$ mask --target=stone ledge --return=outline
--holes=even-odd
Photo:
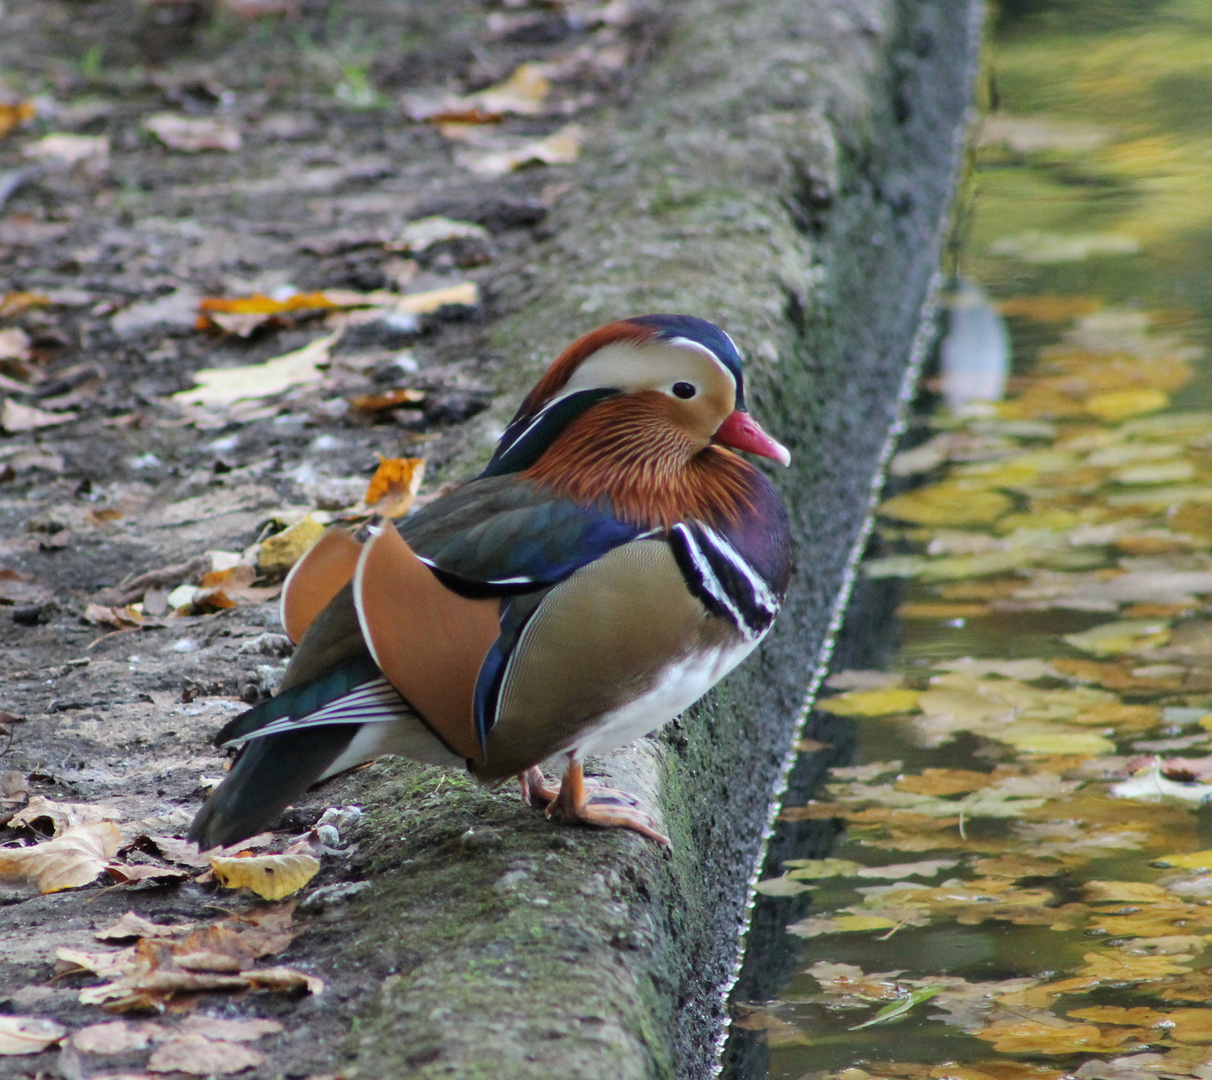
[[[353,1035],[360,1077],[708,1077],[713,1071],[755,867],[809,686],[823,658],[891,430],[938,263],[971,95],[979,36],[978,0],[781,0],[764,4],[699,0],[678,6],[664,50],[623,108],[592,129],[583,168],[586,184],[560,204],[549,240],[489,302],[506,310],[492,344],[513,362],[506,394],[481,420],[483,454],[524,388],[572,336],[608,319],[650,311],[688,311],[722,323],[748,358],[749,399],[755,416],[793,450],[793,467],[775,477],[790,504],[798,566],[786,608],[764,647],[717,691],[663,734],[600,762],[600,771],[657,806],[675,845],[672,858],[636,836],[554,827],[521,806],[513,789],[487,793],[467,780],[400,763],[375,765],[369,778],[370,827],[362,843],[374,883],[348,916],[349,964],[395,968]]]

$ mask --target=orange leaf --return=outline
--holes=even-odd
[[[385,458],[380,455],[380,464],[370,482],[363,500],[366,506],[376,512],[392,518],[402,517],[411,504],[423,480],[425,460],[421,458]]]

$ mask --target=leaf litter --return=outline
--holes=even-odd
[[[1011,1066],[1055,1077],[1212,1076],[1212,983],[1206,946],[1212,935],[1212,854],[1200,844],[1195,812],[1212,791],[1212,530],[1210,520],[1212,413],[1158,412],[1193,375],[1196,351],[1148,315],[1099,304],[1028,296],[1007,308],[1022,318],[1043,317],[1060,327],[1061,344],[1046,347],[1006,401],[969,417],[939,416],[936,435],[893,461],[892,474],[926,481],[881,507],[884,542],[903,551],[869,560],[866,573],[910,582],[902,610],[922,640],[976,618],[1004,625],[1035,611],[1065,613],[1072,630],[1033,637],[1035,654],[971,659],[922,649],[893,672],[836,672],[817,709],[862,725],[869,745],[912,746],[912,758],[838,769],[814,802],[782,808],[782,820],[841,820],[848,838],[834,858],[789,860],[756,888],[768,897],[811,896],[811,912],[787,928],[821,950],[873,957],[885,941],[945,941],[967,927],[1007,927],[1007,941],[1054,937],[1036,965],[1011,962],[1001,980],[968,981],[945,969],[930,972],[930,946],[895,953],[916,971],[871,972],[858,965],[817,961],[776,1004],[746,1007],[743,1022],[776,1046],[840,1045],[840,1025],[851,1010],[879,1008],[843,1026],[853,1032],[911,1021],[937,1033],[955,1027],[972,1041],[941,1037],[939,1057],[966,1057],[972,1065],[879,1062],[865,1046],[862,1076],[1003,1077]],[[957,739],[980,750],[957,756]]]

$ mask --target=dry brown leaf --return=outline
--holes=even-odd
[[[230,889],[247,888],[266,899],[275,900],[284,898],[303,888],[320,869],[320,861],[308,854],[248,856],[247,858],[212,856],[210,862],[216,877],[223,886]]]
[[[134,1024],[127,1021],[112,1021],[87,1026],[74,1032],[71,1037],[71,1044],[78,1052],[101,1054],[127,1053],[145,1049],[154,1041],[161,1041],[170,1035],[169,1029],[150,1022]]]
[[[34,881],[42,894],[88,885],[99,876],[116,853],[121,842],[120,830],[112,822],[102,821],[88,824],[69,826],[52,839],[29,847],[17,848],[0,848],[0,877]]]
[[[23,405],[11,399],[6,399],[0,413],[0,428],[11,434],[26,432],[63,424],[77,419],[76,413],[67,412],[51,413],[32,406]]]
[[[546,165],[571,164],[578,160],[583,132],[578,125],[570,124],[544,139],[530,142],[514,148],[495,151],[471,150],[456,151],[455,160],[470,171],[485,176],[499,176],[528,167]]]
[[[134,912],[130,911],[125,913],[116,923],[95,932],[94,936],[101,941],[123,941],[146,937],[170,938],[186,936],[194,930],[195,923],[166,924],[157,924]]]
[[[281,585],[256,587],[251,583],[257,578],[257,571],[254,567],[242,564],[225,570],[213,571],[204,575],[199,589],[193,593],[187,606],[189,611],[196,614],[224,610],[238,606],[260,604],[276,597],[281,591]]]
[[[201,1034],[186,1034],[175,1038],[161,1046],[152,1054],[147,1067],[152,1072],[182,1072],[201,1076],[228,1075],[259,1066],[265,1062],[265,1054],[237,1043],[211,1039]]]
[[[194,1015],[185,1018],[179,1027],[184,1033],[201,1034],[211,1039],[238,1042],[254,1041],[268,1034],[275,1034],[283,1030],[283,1025],[275,1020],[257,1018],[244,1020],[216,1018],[212,1016]]]
[[[425,401],[427,394],[423,391],[408,389],[398,389],[382,393],[356,396],[350,400],[350,405],[359,412],[378,413],[402,407],[414,407]]]
[[[2,139],[19,126],[33,119],[37,113],[37,109],[33,101],[24,100],[16,103],[0,102],[0,139]]]
[[[181,152],[193,153],[209,150],[233,152],[241,148],[242,141],[239,131],[230,121],[222,117],[188,117],[162,113],[149,117],[143,121],[143,127],[152,133],[169,149]]]
[[[68,827],[103,821],[120,822],[125,815],[119,808],[98,804],[57,802],[39,795],[33,797],[24,808],[17,812],[8,822],[10,827],[37,826],[40,822],[48,820],[55,836]]]
[[[67,1033],[67,1029],[51,1019],[32,1017],[0,1015],[0,1056],[12,1056],[36,1054],[61,1041]]]
[[[157,881],[163,883],[176,880],[184,880],[191,876],[189,872],[179,868],[165,867],[148,864],[137,864],[113,862],[106,866],[106,873],[119,884],[135,884],[147,881]]]

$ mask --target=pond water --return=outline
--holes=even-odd
[[[983,81],[989,96],[957,229],[947,335],[890,480],[858,605],[805,748],[838,764],[813,800],[794,783],[760,888],[750,954],[738,989],[726,1073],[734,1077],[942,1080],[1137,1080],[1212,1076],[1212,757],[1212,381],[1206,368],[1212,329],[1212,4],[1204,0],[1008,0],[994,10]]]

